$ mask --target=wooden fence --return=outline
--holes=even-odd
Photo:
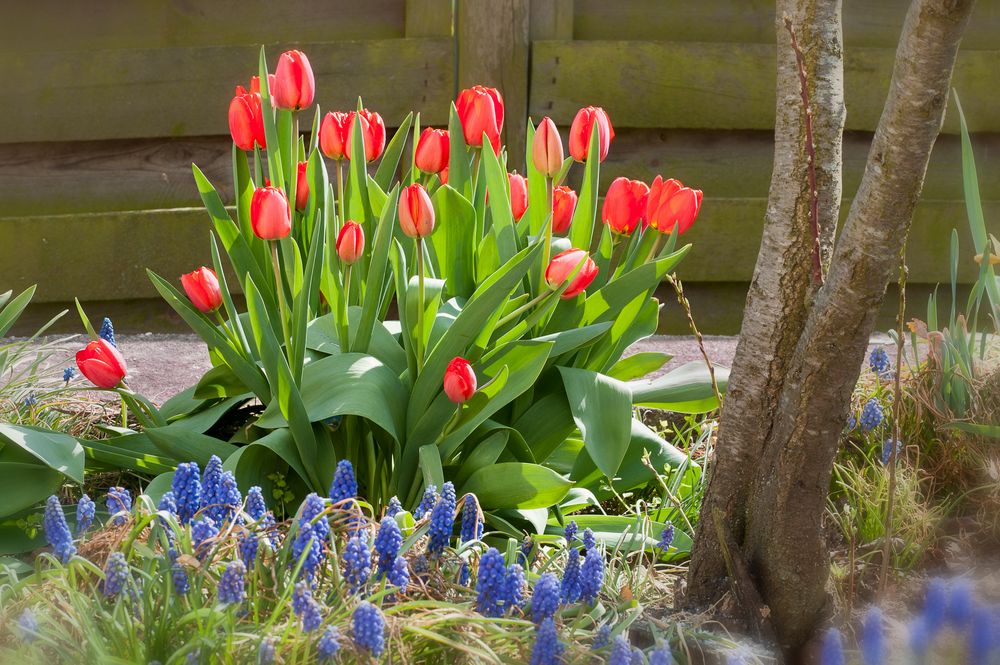
[[[705,201],[699,221],[686,238],[696,245],[680,272],[685,281],[738,292],[752,274],[763,220],[772,159],[775,41],[773,0],[455,0],[298,0],[279,4],[256,0],[185,1],[147,0],[101,5],[40,0],[10,9],[0,30],[0,67],[6,74],[0,140],[0,288],[39,284],[38,301],[135,299],[154,297],[144,267],[175,276],[207,259],[209,225],[189,171],[195,161],[225,193],[230,174],[226,113],[233,86],[248,79],[262,42],[272,58],[290,45],[307,51],[317,76],[317,101],[323,109],[352,109],[358,94],[392,126],[412,108],[421,112],[423,124],[444,124],[449,103],[459,88],[478,82],[499,86],[508,104],[507,142],[522,146],[525,117],[549,115],[565,130],[579,107],[592,103],[607,108],[618,134],[601,174],[604,188],[618,174],[650,180],[660,172],[704,189]],[[908,3],[903,0],[844,0],[846,101],[844,214],[858,184],[871,136],[887,91],[896,41]],[[987,224],[1000,236],[1000,109],[994,97],[1000,78],[1000,0],[979,0],[953,79],[974,133]],[[968,248],[955,111],[952,106],[937,144],[909,242],[910,279],[921,284],[948,280],[948,233],[956,226]],[[965,260],[959,274],[971,280],[976,266]]]

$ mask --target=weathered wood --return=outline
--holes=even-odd
[[[579,107],[591,104],[605,107],[616,127],[645,127],[731,129],[771,129],[774,125],[775,95],[773,85],[775,46],[766,44],[681,43],[642,41],[540,41],[533,43],[529,108],[533,118],[549,114],[558,124],[571,121]],[[848,130],[873,130],[880,116],[891,74],[894,50],[885,48],[852,48],[845,51],[845,90]],[[993,101],[993,82],[1000,67],[1000,50],[969,50],[960,52],[952,83],[964,98],[971,132],[1000,131],[1000,108]],[[955,134],[959,129],[956,115],[947,116],[943,131]]]
[[[5,121],[0,124],[0,142],[83,140],[177,136],[216,135],[227,131],[227,110],[235,84],[246,84],[257,63],[259,46],[240,46],[40,53],[29,58],[16,54],[0,54],[0,69],[7,73],[6,87],[18,90],[18,103],[9,105]],[[448,38],[425,38],[298,44],[308,54],[316,76],[317,102],[323,109],[353,109],[360,94],[368,107],[379,111],[392,125],[415,106],[429,122],[445,123],[454,86],[453,69],[441,65],[453,59],[453,41]],[[268,47],[272,65],[285,45]]]
[[[670,41],[774,43],[775,0],[701,0],[697,2],[654,0],[576,0],[573,24],[573,38],[580,40],[655,40]],[[845,0],[843,10],[844,21],[843,30],[845,47],[895,47],[909,2],[905,0]],[[997,35],[1000,31],[1000,3],[996,0],[979,0],[973,14],[972,22],[963,40],[963,48],[992,49],[997,47]]]
[[[529,32],[529,0],[464,0],[458,4],[457,26],[458,54],[458,77],[459,89],[478,84],[499,88],[505,102],[505,123],[504,138],[508,148],[509,167],[523,171],[524,142],[528,101]]]
[[[130,0],[126,2],[96,3],[65,0],[44,0],[40,2],[4,2],[4,15],[0,27],[0,53],[38,53],[57,50],[141,49],[274,43],[398,38],[404,36],[405,0],[289,0],[279,3],[262,0],[213,0],[209,2],[179,2],[175,0]]]
[[[574,36],[574,0],[532,0],[530,8],[530,36],[532,41],[539,40],[572,40]]]
[[[405,0],[405,36],[410,38],[429,37],[451,37],[453,32],[453,10],[451,0]]]

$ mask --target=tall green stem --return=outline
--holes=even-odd
[[[282,332],[286,346],[286,354],[291,352],[290,336],[288,325],[287,305],[285,299],[284,285],[282,280],[279,266],[278,249],[278,241],[276,240],[271,242],[272,263],[279,308],[279,317],[281,321]]]
[[[343,159],[337,161],[337,193],[339,208],[340,220],[340,226],[342,226],[346,220],[344,193],[343,166]]]
[[[622,258],[629,243],[623,237],[618,234],[613,234],[613,239],[614,249],[608,270],[609,280],[613,279],[618,268]]]
[[[351,270],[352,266],[349,264],[345,266],[344,275],[344,289],[339,300],[340,316],[339,335],[342,349],[345,353],[350,348],[348,316],[351,282]]]
[[[531,300],[503,317],[497,323],[496,328],[499,329],[508,323],[514,320],[519,316],[544,300],[555,292],[542,285],[543,291]]]
[[[645,260],[647,263],[657,256],[662,248],[664,240],[667,236],[665,234],[659,233],[657,238],[654,243],[654,244]]]
[[[424,347],[424,271],[423,242],[422,238],[418,237],[417,243],[418,295],[418,300],[416,344],[417,375],[422,371]]]

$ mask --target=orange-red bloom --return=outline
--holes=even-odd
[[[577,203],[578,198],[576,193],[570,188],[566,186],[560,186],[553,189],[552,232],[558,234],[563,234],[570,228],[573,216]]]
[[[188,297],[198,310],[205,313],[217,310],[222,304],[222,296],[218,279],[216,273],[211,269],[204,266],[192,272],[181,276],[181,283]]]
[[[450,143],[448,130],[428,128],[423,130],[419,138],[414,158],[417,168],[426,173],[439,173],[448,167]]]
[[[595,263],[584,250],[572,248],[559,253],[552,258],[545,272],[544,276],[547,283],[552,289],[558,289],[566,282],[582,262],[582,266],[576,274],[569,286],[563,293],[561,299],[568,299],[574,297],[585,290],[596,277],[598,273],[598,268]]]
[[[527,181],[525,177],[515,173],[509,173],[508,175],[511,209],[514,221],[518,222],[524,214],[528,205],[528,198]]]
[[[269,85],[271,97],[276,108],[294,110],[299,110],[310,106],[313,102],[315,91],[315,82],[313,72],[308,59],[305,54],[297,50],[292,50],[281,54],[274,75],[273,81],[269,79]]]
[[[544,117],[535,132],[532,147],[532,157],[535,168],[543,174],[549,177],[554,177],[560,171],[564,157],[563,148],[560,136],[554,122],[548,117]]]
[[[252,197],[250,210],[252,227],[255,235],[264,240],[276,240],[288,236],[291,230],[291,217],[287,198],[281,189],[271,186],[256,189]]]
[[[351,152],[353,130],[356,116],[360,117],[365,149],[365,155],[367,163],[373,161],[381,155],[385,147],[386,137],[386,129],[382,118],[377,112],[373,112],[363,108],[360,112],[356,111],[350,113],[347,123],[347,140],[344,151],[348,159],[352,159]]]
[[[257,82],[257,90],[253,89],[257,76],[251,80],[251,91],[249,92],[241,86],[236,87],[235,95],[229,106],[228,117],[230,132],[234,142],[240,150],[252,150],[255,144],[262,148],[266,147],[261,99],[259,92],[259,82]]]
[[[618,177],[611,184],[607,192],[602,210],[602,220],[613,232],[627,235],[632,233],[646,214],[647,200],[651,188],[643,182],[622,177]]]
[[[338,255],[342,262],[349,265],[354,263],[364,254],[365,238],[363,229],[357,222],[348,220],[344,225],[339,232],[336,244],[336,248]]]
[[[345,147],[347,142],[350,113],[346,112],[327,112],[322,121],[319,130],[319,142],[321,152],[330,159],[341,160],[345,155]]]
[[[443,388],[447,396],[453,403],[460,404],[471,398],[477,389],[477,378],[471,364],[463,358],[455,357],[447,366],[443,380]]]
[[[673,179],[664,180],[661,176],[657,176],[650,189],[646,209],[646,222],[655,229],[662,233],[670,234],[676,225],[679,234],[686,232],[693,224],[699,212],[702,199],[702,192],[685,186],[680,181]]]
[[[597,123],[599,130],[599,158],[602,163],[607,156],[611,142],[615,135],[608,116],[603,108],[590,106],[579,110],[572,123],[570,132],[569,143],[570,154],[575,161],[583,162],[587,160],[593,125]]]
[[[115,346],[104,339],[98,339],[88,343],[85,348],[77,352],[75,357],[77,365],[82,374],[96,386],[108,389],[113,388],[120,384],[125,377],[127,370],[124,358]]]
[[[398,208],[400,226],[406,236],[413,238],[421,238],[429,236],[433,232],[435,223],[434,210],[429,195],[422,185],[416,183],[402,189],[400,194]]]
[[[495,153],[499,153],[500,143],[500,133],[503,127],[504,113],[504,103],[498,89],[477,85],[461,91],[456,102],[456,109],[463,128],[463,135],[468,146],[482,147],[484,133],[491,144]]]
[[[298,162],[297,170],[296,185],[296,195],[295,200],[296,210],[304,210],[307,204],[309,195],[309,186],[306,174],[306,170],[308,165],[306,161]]]

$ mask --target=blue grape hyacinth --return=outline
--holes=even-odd
[[[380,579],[388,573],[395,561],[403,541],[402,533],[394,517],[386,516],[381,520],[378,532],[374,540],[374,548],[378,557],[376,579]]]
[[[568,560],[563,572],[563,577],[561,587],[562,597],[563,603],[570,604],[578,601],[581,593],[580,574],[580,557],[579,550],[571,548],[568,553]]]
[[[553,616],[558,609],[561,598],[561,589],[559,579],[554,573],[547,572],[541,575],[533,590],[531,601],[531,612],[533,621],[538,624],[545,619]]]
[[[649,665],[673,665],[674,661],[671,652],[667,646],[660,646],[650,653],[648,661]]]
[[[425,490],[420,502],[414,512],[414,519],[418,520],[421,519],[431,511],[438,500],[437,489],[435,485],[428,485]]]
[[[893,439],[889,438],[883,444],[881,455],[881,459],[884,466],[890,463],[893,452]],[[895,440],[895,448],[897,460],[902,452],[903,448],[902,442],[898,440]]]
[[[394,586],[402,593],[406,593],[409,585],[410,576],[408,563],[402,555],[396,557],[388,573],[387,577],[388,583]]]
[[[334,626],[330,626],[325,631],[319,641],[317,648],[317,654],[320,662],[330,662],[335,658],[340,649],[340,634],[338,628]]]
[[[557,629],[553,617],[547,617],[539,624],[536,634],[536,639],[532,649],[530,665],[556,665],[560,662],[560,658],[564,648],[558,637]]]
[[[297,582],[295,586],[292,601],[293,612],[298,619],[302,622],[302,627],[305,632],[312,632],[318,629],[322,623],[322,612],[319,603],[316,601],[308,584],[304,582]]]
[[[947,609],[947,618],[949,623],[957,628],[964,629],[969,625],[972,617],[974,601],[971,585],[967,579],[959,578],[953,581],[950,586]]]
[[[618,635],[613,639],[612,648],[609,660],[609,665],[631,665],[632,659],[632,649],[627,639],[622,635]]]
[[[260,539],[256,531],[251,530],[240,535],[238,541],[238,549],[241,559],[248,568],[253,566],[259,550]]]
[[[104,571],[105,575],[105,579],[103,583],[103,592],[106,597],[114,597],[121,593],[128,583],[130,575],[128,564],[124,555],[120,552],[113,552],[108,558],[106,562]]]
[[[271,665],[275,662],[276,643],[277,639],[271,636],[261,640],[258,650],[257,661],[257,665]]]
[[[198,558],[203,558],[208,552],[213,540],[219,535],[219,530],[216,526],[214,521],[209,517],[205,516],[194,520],[191,524],[191,530],[192,540],[195,552]]]
[[[821,648],[820,659],[820,665],[846,665],[841,633],[837,628],[831,628],[825,633]]]
[[[673,541],[675,534],[675,527],[671,522],[667,522],[666,526],[661,533],[658,541],[656,547],[665,553],[668,551]]]
[[[92,524],[95,516],[96,506],[94,502],[87,494],[83,494],[77,504],[76,511],[76,530],[78,535],[84,533]]]
[[[872,350],[869,356],[869,367],[876,375],[881,375],[889,371],[890,365],[890,361],[886,350],[882,347],[877,347]]]
[[[303,502],[300,511],[299,524],[300,528],[306,524],[311,524],[313,533],[319,541],[321,551],[325,552],[327,542],[329,538],[330,530],[329,523],[326,515],[322,515],[326,509],[326,501],[316,493],[310,493]]]
[[[257,486],[251,486],[248,491],[245,512],[254,522],[259,522],[264,518],[267,513],[267,508],[261,487]]]
[[[37,617],[31,609],[24,609],[18,619],[18,631],[22,640],[27,643],[31,643],[36,640],[39,630],[39,625],[37,621]]]
[[[54,554],[64,565],[77,551],[60,502],[57,496],[53,495],[48,497],[44,511],[43,524],[45,536],[48,543],[52,546]]]
[[[884,665],[886,654],[884,627],[884,617],[879,607],[872,607],[866,614],[863,621],[860,643],[863,665]]]
[[[77,371],[74,366],[67,366],[63,371],[63,381],[66,385],[75,377]]]
[[[222,502],[222,480],[224,471],[221,459],[213,454],[206,465],[201,478],[201,507],[214,521],[220,522],[219,509]]]
[[[506,607],[511,608],[521,608],[524,603],[524,590],[526,583],[524,571],[520,564],[515,563],[508,566],[504,586],[504,598]]]
[[[109,317],[104,317],[103,321],[98,333],[98,336],[108,342],[113,346],[117,347],[114,331],[113,323]]]
[[[489,617],[498,617],[503,615],[506,609],[506,583],[507,573],[503,556],[496,548],[491,547],[481,557],[479,563],[476,586],[477,595],[476,608],[483,615]]]
[[[430,557],[435,558],[441,555],[449,543],[454,527],[454,516],[456,505],[453,488],[450,497],[444,490],[452,483],[448,482],[444,486],[440,497],[432,510],[428,534],[427,552]]]
[[[345,459],[338,462],[334,475],[330,491],[330,499],[334,504],[357,497],[358,492],[358,486],[353,467],[350,461]]]
[[[384,651],[384,632],[385,628],[384,619],[381,612],[377,607],[366,601],[362,601],[354,611],[352,619],[355,643],[361,648],[368,651],[377,659]]]
[[[580,591],[581,599],[591,605],[595,604],[602,587],[604,579],[604,561],[599,551],[595,548],[587,550],[580,571]]]
[[[881,404],[877,397],[872,397],[864,405],[859,422],[863,432],[867,432],[872,430],[882,424],[884,416]]]
[[[592,529],[586,528],[583,533],[582,540],[585,550],[590,550],[595,548],[597,543],[595,534]]]
[[[218,587],[218,599],[221,604],[241,604],[244,600],[246,596],[245,589],[245,579],[246,567],[242,561],[237,560],[229,563],[225,569],[220,579]]]
[[[323,553],[319,539],[315,534],[313,526],[307,522],[299,526],[298,533],[293,543],[292,558],[289,563],[293,567],[302,562],[299,576],[308,581],[312,580],[323,558]]]
[[[176,551],[170,550],[171,568],[171,576],[173,587],[176,593],[182,595],[187,593],[190,589],[190,581],[185,567],[176,560]]]
[[[576,537],[578,530],[578,526],[575,521],[571,521],[564,527],[564,537],[567,543],[568,544],[572,544]]]
[[[169,515],[176,516],[177,514],[177,504],[175,496],[173,492],[169,490],[163,494],[157,506],[157,510],[168,513]]]
[[[214,508],[214,517],[218,523],[233,522],[242,502],[242,496],[239,490],[235,476],[232,471],[225,471],[222,476],[217,497],[218,503]]]
[[[174,473],[171,488],[177,503],[177,510],[178,518],[181,524],[188,524],[200,510],[202,502],[202,490],[199,466],[194,462],[180,463]]]
[[[385,515],[389,517],[394,517],[398,514],[403,512],[403,508],[397,496],[393,495],[390,499],[386,507]]]
[[[479,507],[478,501],[474,494],[466,494],[462,511],[462,515],[460,535],[460,543],[478,540],[482,537],[484,526]]]
[[[115,526],[119,526],[125,524],[128,518],[127,515],[131,510],[132,506],[132,500],[130,492],[126,489],[122,487],[112,487],[108,489],[106,500],[106,506],[109,513],[113,515],[110,523]]]
[[[363,535],[355,535],[349,539],[344,549],[343,556],[344,566],[343,575],[348,584],[351,593],[357,593],[363,589],[366,584],[371,573],[371,555],[366,540]]]
[[[594,638],[591,649],[596,651],[606,646],[610,643],[611,635],[611,626],[608,624],[603,624],[598,630]]]

